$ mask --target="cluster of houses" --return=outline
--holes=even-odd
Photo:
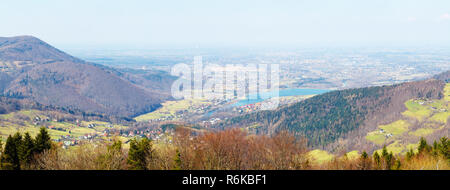
[[[98,125],[94,123],[91,123],[89,124],[85,127],[92,129],[96,127]],[[108,128],[113,128],[113,125],[107,124],[109,125],[103,125]]]
[[[53,141],[60,143],[61,143],[62,147],[63,148],[67,148],[70,146],[74,146],[79,144],[83,141],[91,141],[96,139],[96,138],[100,136],[97,134],[87,134],[80,136],[77,138],[73,136],[69,135],[61,135],[59,139],[54,139]]]
[[[156,129],[135,130],[129,131],[121,131],[117,134],[123,137],[130,138],[136,138],[134,137],[141,138],[147,138],[156,141],[166,141],[170,143],[171,143],[171,140],[167,139],[167,135],[173,135],[175,131],[168,129],[164,131],[160,128],[156,128]]]
[[[237,107],[235,111],[239,112],[240,113],[247,113],[255,111],[260,110],[261,104],[261,102],[257,102],[259,103],[249,104],[242,106]]]
[[[415,99],[414,102],[419,104],[420,105],[429,105],[435,102],[432,100],[430,100],[425,98],[421,98],[419,99]],[[442,108],[439,109],[433,106],[430,106],[430,109],[434,111],[442,112],[446,112],[447,110],[448,109]]]
[[[34,125],[36,126],[41,124],[41,123],[50,121],[50,120],[49,118],[45,118],[45,119],[38,116],[36,116],[33,120],[33,125]]]
[[[178,115],[172,116],[174,115],[169,115],[167,116],[161,116],[160,118],[152,119],[148,120],[149,123],[155,122],[168,121],[172,120],[176,118],[180,118],[180,116]],[[171,114],[168,112],[161,112],[164,114]]]
[[[63,135],[58,139],[56,139],[53,141],[61,143],[62,147],[62,148],[66,149],[71,146],[74,146],[80,144],[80,140],[77,140],[72,137],[73,136],[67,135]]]
[[[383,129],[380,129],[379,131],[380,133],[385,135],[386,138],[392,137],[394,135],[391,133],[385,133],[387,132]]]
[[[203,126],[208,127],[217,123],[221,121],[221,119],[219,118],[211,118],[211,119],[204,121],[202,121]]]

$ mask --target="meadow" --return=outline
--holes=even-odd
[[[197,99],[191,99],[189,100],[167,101],[162,104],[162,107],[152,112],[135,117],[134,119],[139,122],[151,120],[179,120],[181,117],[182,112],[200,112],[206,107],[212,104],[211,103],[211,102],[205,100]],[[176,113],[179,112],[179,114]]]

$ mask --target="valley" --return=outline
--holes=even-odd
[[[341,160],[357,160],[366,152],[370,155],[389,152],[394,156],[401,157],[420,150],[419,138],[424,138],[430,142],[449,136],[450,89],[448,65],[432,65],[436,62],[444,62],[448,59],[440,53],[434,54],[422,64],[406,64],[401,66],[386,64],[382,67],[368,66],[374,57],[381,62],[406,59],[402,53],[393,53],[395,58],[366,52],[359,52],[358,56],[347,54],[343,57],[333,58],[342,61],[331,68],[322,64],[330,59],[320,60],[321,54],[311,54],[307,58],[291,54],[272,54],[265,51],[249,56],[228,57],[227,53],[213,54],[205,57],[223,64],[230,63],[237,64],[249,61],[280,63],[282,69],[279,87],[279,97],[271,96],[272,92],[259,91],[270,95],[264,98],[250,99],[243,98],[225,99],[176,99],[171,96],[171,85],[178,78],[169,74],[169,70],[161,65],[170,66],[179,61],[187,61],[186,55],[182,56],[178,53],[165,56],[155,56],[149,64],[147,58],[126,57],[96,58],[87,60],[99,60],[102,64],[85,61],[65,53],[34,37],[22,36],[10,38],[0,38],[0,140],[5,143],[13,135],[29,133],[34,139],[45,129],[54,144],[71,153],[89,145],[102,146],[119,142],[124,150],[131,149],[137,141],[150,140],[159,154],[172,156],[185,149],[184,155],[199,151],[196,147],[208,140],[212,146],[218,146],[216,140],[224,144],[232,142],[222,142],[220,138],[238,138],[240,144],[232,146],[250,146],[262,152],[282,146],[297,156],[302,155],[293,167],[303,168],[312,167],[320,168]],[[276,109],[261,111],[262,105],[275,99],[280,103]],[[397,74],[379,72],[380,68],[391,70],[399,69]],[[347,70],[338,69],[350,62],[358,62]],[[192,140],[198,143],[184,148],[180,141],[188,145]],[[162,167],[173,158],[164,158]],[[299,61],[283,61],[289,57]],[[183,139],[182,135],[190,136],[190,140]],[[265,152],[261,157],[271,158]],[[115,63],[118,58],[124,63]],[[199,164],[191,163],[194,169]],[[270,169],[279,167],[271,164]],[[281,140],[278,135],[288,138]],[[357,75],[367,72],[367,76]],[[266,145],[258,141],[268,141]],[[331,72],[339,73],[332,77]]]

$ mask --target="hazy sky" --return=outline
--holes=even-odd
[[[275,45],[323,45],[334,44],[349,45],[353,44],[364,45],[436,45],[450,45],[450,0],[373,0],[369,1],[359,0],[223,0],[149,0],[128,0],[124,1],[104,0],[41,0],[37,1],[27,0],[1,0],[0,5],[0,36],[33,35],[53,44],[78,45],[116,45],[157,46],[180,45],[238,45],[242,46]]]

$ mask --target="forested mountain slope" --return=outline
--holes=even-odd
[[[334,91],[312,97],[301,102],[272,111],[263,111],[232,118],[221,123],[216,127],[220,128],[253,126],[259,134],[273,134],[283,130],[289,131],[293,133],[297,136],[307,137],[309,146],[314,147],[323,148],[327,146],[334,150],[341,141],[350,138],[360,139],[365,137],[368,132],[376,129],[379,125],[391,123],[403,117],[403,112],[407,110],[405,106],[405,102],[414,99],[422,98],[427,99],[442,99],[444,95],[443,92],[448,75],[439,75],[432,79],[386,86],[372,87]],[[363,148],[372,142],[357,142],[359,147],[349,146],[356,148]],[[349,140],[346,145],[352,145]]]
[[[168,97],[169,92],[166,86],[170,86],[173,79],[164,73],[147,73],[137,75],[130,72],[125,72],[93,63],[89,63],[69,55],[34,37],[28,36],[7,38],[0,38],[0,90],[3,97],[31,100],[43,105],[83,111],[87,113],[96,113],[127,117],[131,117],[154,110]],[[153,80],[159,77],[160,80]]]

